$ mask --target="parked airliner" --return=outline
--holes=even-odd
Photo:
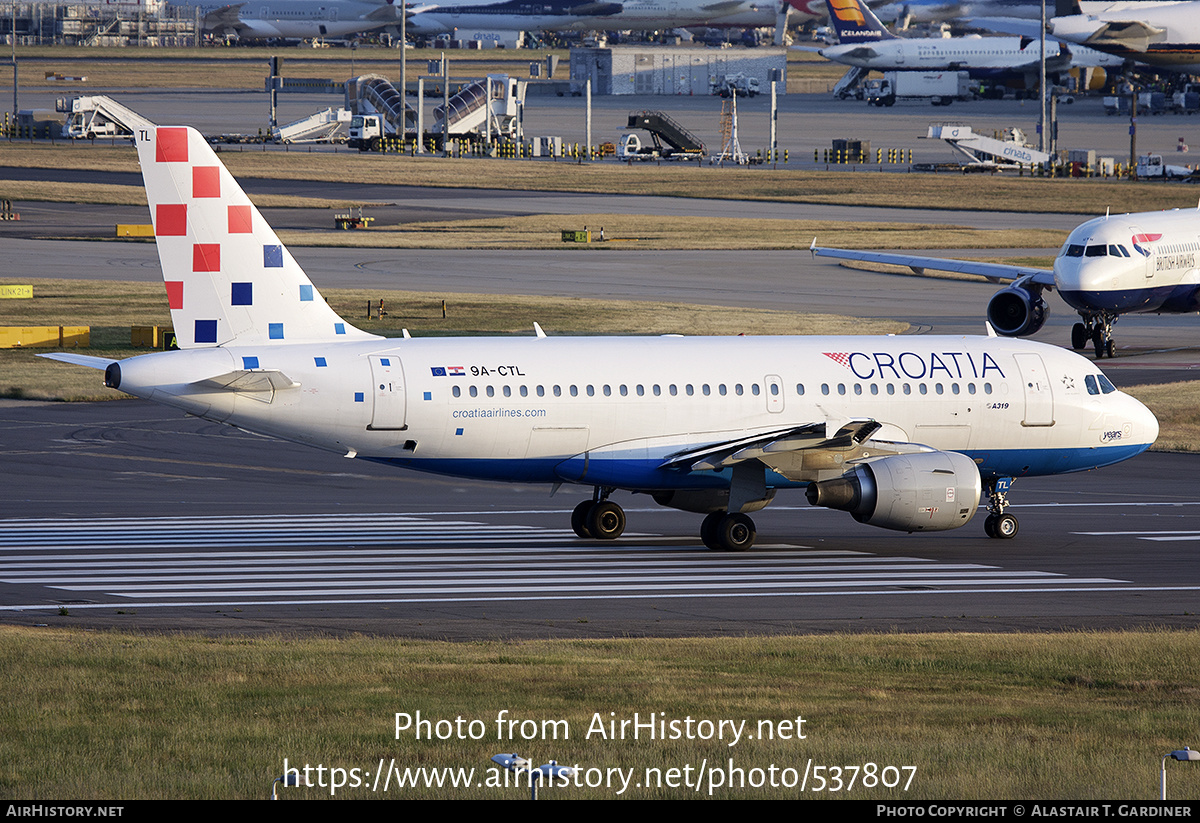
[[[409,33],[424,36],[457,32],[462,36],[473,32],[530,31],[652,30],[699,26],[753,28],[775,26],[787,4],[779,0],[624,0],[616,3],[605,0],[548,0],[532,3],[527,0],[474,0],[470,2],[437,2],[417,6],[411,13],[406,25]]]
[[[862,69],[883,71],[900,70],[927,71],[965,70],[975,79],[1019,78],[1023,89],[1037,88],[1041,57],[1040,41],[1029,37],[1011,36],[982,37],[978,35],[951,37],[900,38],[888,31],[863,0],[826,0],[832,24],[837,32],[839,44],[820,49],[818,53],[830,60]],[[1087,55],[1075,54],[1060,42],[1050,42],[1047,48],[1047,71],[1055,73],[1067,70],[1074,65],[1119,65],[1121,60],[1075,46]]]
[[[812,252],[819,256],[902,265],[921,273],[924,269],[978,274],[997,282],[1014,281],[992,297],[987,308],[987,318],[999,335],[1030,336],[1042,328],[1049,311],[1041,295],[1044,290],[1057,289],[1065,302],[1078,312],[1082,320],[1072,327],[1072,347],[1079,351],[1092,342],[1097,357],[1114,357],[1113,325],[1123,313],[1196,313],[1200,308],[1200,209],[1176,210],[1105,216],[1089,220],[1072,231],[1057,255],[1052,270],[899,254],[822,248],[813,243]]]
[[[223,4],[192,0],[175,0],[174,5],[198,6],[201,12],[203,32],[223,37],[235,37],[245,40],[270,39],[336,39],[366,31],[398,24],[401,6],[395,5],[395,0],[273,0],[269,3],[246,3]]]
[[[862,523],[907,532],[953,529],[971,520],[985,491],[990,512],[984,530],[993,537],[1012,538],[1019,523],[1006,509],[1011,478],[1086,470],[1126,460],[1147,448],[1157,438],[1158,422],[1141,403],[1117,390],[1091,362],[1065,349],[1023,340],[980,337],[547,337],[539,328],[525,338],[383,338],[352,327],[329,306],[199,133],[186,127],[139,129],[136,140],[179,349],[118,361],[67,353],[47,356],[104,370],[106,385],[207,419],[358,458],[437,473],[504,481],[591,486],[593,494],[574,509],[571,526],[582,538],[615,539],[625,530],[625,510],[610,496],[618,490],[647,494],[662,505],[705,515],[700,537],[713,550],[747,550],[756,536],[749,513],[768,505],[779,488],[804,487],[810,503],[846,511]]]
[[[1106,11],[1086,14],[1076,5],[1075,14],[1053,18],[1049,24],[1049,32],[1062,39],[1087,46],[1158,69],[1187,73],[1200,72],[1200,57],[1196,54],[1200,41],[1200,2],[1193,1],[1147,6],[1136,4],[1118,6]]]

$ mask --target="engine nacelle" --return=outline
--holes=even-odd
[[[653,493],[653,498],[658,505],[679,510],[702,514],[727,510],[729,502],[729,489],[691,489],[689,490],[667,490]],[[743,513],[757,511],[767,506],[775,496],[775,488],[767,489],[765,498],[750,503],[743,507]]]
[[[806,495],[811,504],[850,512],[858,522],[883,528],[908,532],[949,530],[965,525],[975,513],[981,496],[982,484],[976,465],[969,457],[955,452],[929,452],[927,453],[892,455],[858,465],[842,477],[808,484]]]
[[[1041,294],[1041,288],[1030,289],[1017,282],[995,294],[988,303],[987,317],[994,330],[999,334],[1005,336],[1023,337],[1036,333],[1043,325],[1048,315],[1049,311]]]

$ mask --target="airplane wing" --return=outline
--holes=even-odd
[[[1028,278],[1030,282],[1052,289],[1055,284],[1053,270],[1030,267],[899,254],[848,250],[817,247],[815,237],[810,249],[814,257],[818,256],[904,266],[909,268],[917,274],[923,274],[926,269],[949,272],[980,275],[995,283],[1003,283]]]
[[[244,28],[244,24],[240,21],[240,11],[246,3],[240,3],[223,6],[205,14],[202,23],[204,29],[219,32],[235,32],[239,29]]]
[[[832,437],[828,437],[826,423],[812,423],[706,446],[672,455],[660,465],[659,469],[679,469],[691,471],[709,471],[730,467],[742,462],[778,453],[818,449],[840,451],[854,447],[866,441],[882,427],[874,420],[852,421],[841,428]]]
[[[1119,47],[1138,52],[1147,52],[1150,44],[1159,40],[1165,34],[1164,30],[1136,20],[1130,21],[1118,21],[1105,23],[1082,42],[1087,45],[1099,48],[1110,47]]]

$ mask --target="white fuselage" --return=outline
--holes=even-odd
[[[1036,67],[1040,60],[1040,47],[1038,43],[1026,41],[1023,49],[1021,37],[988,37],[970,36],[953,38],[899,38],[860,43],[848,43],[821,49],[818,53],[832,61],[875,70],[985,70],[990,71],[1019,70]],[[1057,45],[1052,45],[1047,52],[1050,57],[1057,57]]]
[[[662,467],[676,454],[758,433],[823,423],[830,434],[850,421],[872,419],[884,425],[871,441],[916,443],[969,455],[985,478],[1061,473],[1111,464],[1144,450],[1157,437],[1157,421],[1138,401],[1114,390],[1087,359],[1058,348],[1023,340],[959,337],[529,338],[508,339],[372,339],[355,342],[222,347],[145,355],[119,363],[121,389],[219,422],[353,456],[454,475],[528,482],[572,482],[637,490],[728,487],[728,473]],[[800,484],[845,470],[823,452],[816,463],[801,450],[762,456],[772,488]],[[197,383],[250,365],[284,374],[298,386],[260,391],[227,391]]]
[[[575,13],[570,5],[554,11],[550,4],[523,4],[505,0],[490,3],[485,1],[476,3],[450,3],[428,6],[411,15],[405,25],[410,33],[426,36],[459,32],[460,37],[467,37],[474,31],[578,31],[601,30],[653,30],[705,25],[717,26],[760,27],[773,26],[777,20],[774,4],[749,0],[712,6],[692,0],[626,0],[622,2],[590,4],[598,8]]]
[[[358,2],[354,0],[265,0],[265,2],[247,2],[233,9],[229,4],[177,1],[176,5],[199,6],[205,31],[217,35],[236,35],[243,39],[300,39],[343,38],[356,33],[399,24],[399,7],[381,0],[377,2]]]

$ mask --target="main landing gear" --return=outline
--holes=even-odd
[[[707,515],[701,524],[701,538],[706,547],[715,551],[726,551],[741,552],[750,549],[756,537],[756,530],[753,520],[745,514],[738,512],[715,511]]]
[[[1011,478],[997,478],[985,482],[985,492],[989,499],[988,508],[989,514],[985,520],[984,527],[986,536],[997,539],[1011,539],[1017,535],[1019,528],[1019,522],[1015,516],[1004,511],[1009,505],[1007,498],[1007,493],[1011,485]]]
[[[607,497],[616,489],[609,487],[596,487],[593,498],[579,503],[571,514],[571,527],[578,537],[589,539],[611,540],[621,536],[626,526],[626,516],[622,508]],[[705,546],[715,551],[745,551],[751,548],[756,537],[756,529],[753,520],[745,514],[716,511],[707,515],[702,522],[700,534]]]
[[[573,531],[581,538],[609,540],[619,538],[626,527],[626,517],[622,508],[617,504],[607,499],[614,489],[596,487],[594,498],[580,503],[572,512],[571,523]]]
[[[1072,330],[1072,347],[1077,351],[1084,349],[1090,341],[1094,347],[1096,358],[1101,359],[1105,357],[1113,358],[1115,353],[1115,345],[1113,337],[1113,326],[1117,319],[1117,315],[1103,314],[1081,314],[1082,322],[1076,323]]]

